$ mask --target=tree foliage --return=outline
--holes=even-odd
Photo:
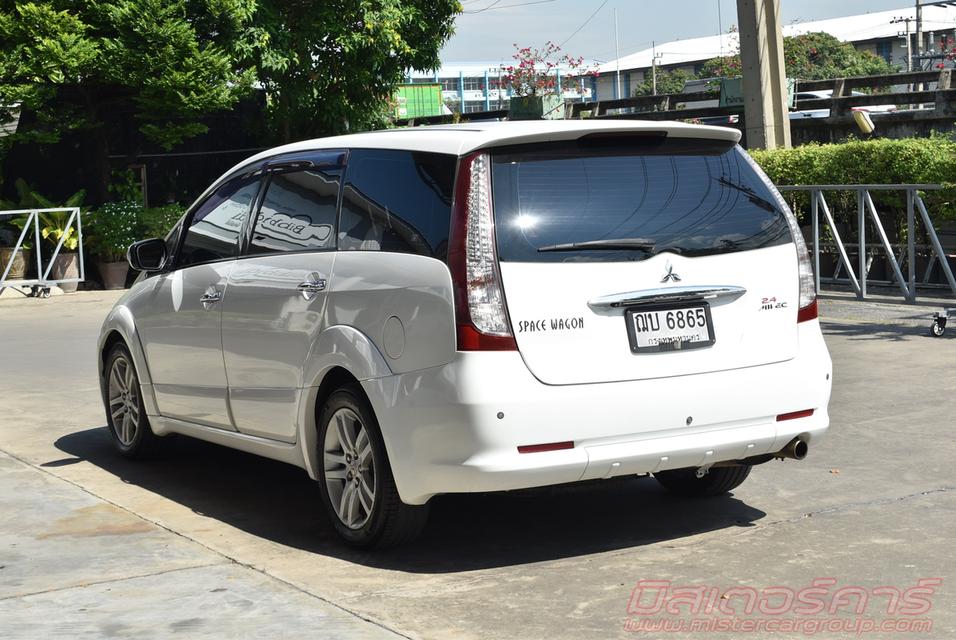
[[[253,16],[256,0],[36,0],[27,2],[0,0],[0,120],[9,121],[13,107],[36,113],[36,122],[4,141],[56,142],[68,130],[103,128],[105,112],[118,107],[132,109],[143,133],[166,149],[206,129],[197,119],[204,114],[230,108],[254,80],[250,69],[243,68],[236,55],[236,44]]]
[[[656,94],[674,94],[682,92],[687,81],[695,78],[695,75],[681,69],[675,69],[673,70],[658,70],[657,75],[656,90]],[[649,71],[643,81],[637,85],[633,92],[633,96],[644,96],[655,95],[653,79]]]
[[[383,124],[395,85],[402,80],[407,69],[431,70],[440,67],[439,50],[453,32],[454,16],[462,10],[458,0],[259,0],[253,28],[243,46],[246,57],[257,70],[258,81],[267,93],[269,116],[273,131],[285,141],[353,130],[366,129]]]
[[[15,142],[56,143],[68,132],[81,132],[99,183],[91,186],[94,201],[106,200],[110,173],[106,129],[119,114],[132,114],[146,139],[168,150],[205,130],[204,116],[233,108],[241,96],[256,88],[264,92],[273,140],[285,141],[383,125],[394,89],[408,68],[427,70],[439,67],[439,50],[452,33],[454,16],[462,10],[456,0],[0,0],[0,123],[9,122],[17,111],[26,114],[15,135],[0,137],[0,155]]]
[[[784,37],[784,52],[787,77],[803,80],[812,80],[896,73],[898,69],[880,57],[869,52],[857,50],[851,43],[844,42],[829,34],[820,32]],[[705,63],[699,75],[703,78],[714,77],[730,78],[741,76],[741,65],[739,52],[733,55],[715,58]]]

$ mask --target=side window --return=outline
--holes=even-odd
[[[243,222],[249,211],[258,191],[259,177],[236,179],[222,186],[196,210],[189,222],[177,261],[178,268],[236,257],[238,248],[238,240]]]
[[[445,260],[447,256],[449,228],[456,158],[450,155],[419,152],[356,149],[349,154],[339,230],[339,250],[375,250],[418,254]]]
[[[332,249],[335,245],[334,233],[340,169],[336,167],[325,169],[312,169],[276,174],[271,179],[256,220],[248,253],[255,254],[275,252]]]

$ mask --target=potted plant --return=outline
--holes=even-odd
[[[126,258],[126,253],[129,246],[138,239],[139,216],[144,207],[137,201],[123,201],[105,204],[85,218],[87,225],[90,251],[97,257],[97,264],[105,289],[115,290],[124,288],[129,268]]]
[[[25,279],[28,267],[30,263],[32,244],[25,240],[19,251],[15,252],[16,244],[26,219],[22,216],[11,220],[0,223],[0,276],[1,278],[9,263],[10,267],[5,279],[9,281]]]
[[[510,102],[509,118],[514,120],[523,119],[563,119],[565,115],[563,93],[575,79],[573,76],[594,75],[594,71],[585,70],[583,58],[573,58],[567,54],[561,54],[561,48],[549,40],[542,49],[514,45],[517,51],[512,55],[517,64],[502,66],[501,88],[507,89],[511,95]],[[566,71],[566,76],[560,79],[557,71],[563,67]]]

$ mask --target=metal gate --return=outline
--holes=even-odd
[[[882,185],[823,185],[779,186],[781,192],[809,192],[812,238],[808,239],[811,246],[816,288],[820,290],[820,258],[822,246],[820,235],[820,215],[821,211],[833,238],[833,245],[840,255],[830,282],[848,283],[862,300],[867,296],[867,281],[874,254],[867,249],[867,219],[871,222],[892,272],[893,278],[907,301],[915,301],[917,293],[917,251],[925,252],[929,260],[923,279],[923,284],[927,283],[935,262],[938,263],[952,293],[956,297],[956,280],[929,214],[919,192],[942,189],[940,185],[902,184]],[[894,252],[894,246],[889,240],[871,195],[872,191],[904,191],[906,195],[907,220],[905,254],[903,244],[896,245],[900,255]],[[857,243],[844,243],[823,192],[856,192],[856,205]],[[916,240],[916,215],[918,211],[929,245],[917,245]],[[846,247],[857,248],[859,273],[855,271]],[[907,270],[905,277],[899,260],[904,259]],[[845,268],[848,278],[838,277]]]
[[[48,297],[50,286],[67,283],[77,283],[85,281],[85,268],[83,254],[82,222],[79,208],[50,208],[48,209],[31,209],[0,211],[0,221],[19,216],[26,216],[18,239],[5,264],[0,264],[0,290],[11,286],[24,287],[31,287],[33,295]],[[72,278],[51,278],[56,259],[60,255],[64,242],[75,227],[77,233],[78,277]],[[44,260],[42,248],[43,242],[41,231],[41,213],[69,213],[65,227],[52,253]],[[36,278],[23,278],[13,280],[8,278],[18,254],[24,255],[24,245],[33,242],[33,257],[35,258]]]

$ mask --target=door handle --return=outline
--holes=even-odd
[[[201,296],[200,301],[204,306],[208,308],[208,306],[216,303],[220,301],[222,297],[222,292],[217,290],[209,290]]]
[[[310,300],[314,298],[316,294],[325,290],[327,285],[327,280],[319,277],[315,272],[309,276],[309,279],[297,285],[297,290],[302,293],[303,297],[307,300]]]

